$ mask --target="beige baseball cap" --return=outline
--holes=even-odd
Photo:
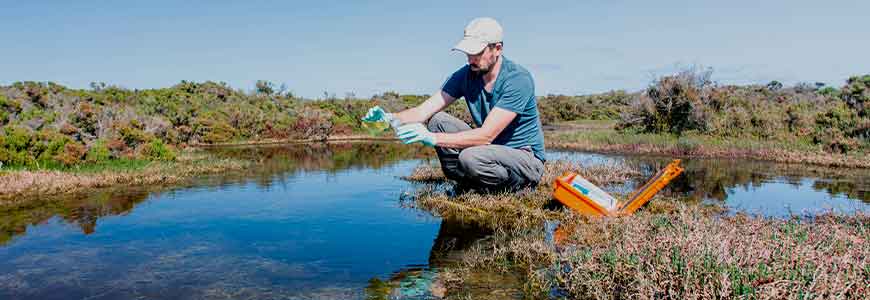
[[[466,27],[464,31],[464,36],[462,40],[454,46],[453,50],[458,50],[470,55],[474,55],[482,52],[487,45],[493,43],[502,42],[503,33],[502,28],[497,21],[492,18],[486,17],[480,17],[472,20]]]

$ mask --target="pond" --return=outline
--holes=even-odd
[[[490,233],[471,224],[442,220],[400,205],[401,193],[413,190],[415,185],[399,179],[422,163],[433,162],[432,150],[391,143],[344,143],[330,144],[226,148],[217,153],[259,161],[251,170],[199,178],[184,186],[104,189],[81,195],[42,199],[23,206],[0,207],[0,299],[393,299],[426,299],[439,290],[430,282],[438,269],[454,264],[462,250]],[[686,173],[663,192],[774,216],[800,212],[810,214],[830,209],[847,212],[870,211],[870,180],[866,171],[763,163],[746,161],[686,160]],[[557,152],[552,157],[590,164],[620,161],[650,174],[668,162],[668,158],[611,156],[595,154]],[[474,283],[479,290],[495,291],[504,298],[518,297],[516,278],[506,275]],[[623,189],[630,190],[638,183],[628,183]]]

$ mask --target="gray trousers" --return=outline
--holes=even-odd
[[[530,147],[519,149],[509,147],[502,145],[482,145],[462,149],[435,147],[443,171],[446,177],[468,187],[489,191],[515,191],[529,186],[534,187],[540,182],[544,169],[543,162],[534,156]],[[471,130],[470,126],[461,120],[446,113],[440,111],[430,119],[427,126],[431,132],[450,133]]]

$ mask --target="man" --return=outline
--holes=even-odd
[[[536,103],[532,75],[525,69],[502,56],[502,28],[493,18],[476,18],[466,26],[463,39],[452,49],[466,53],[468,63],[450,76],[440,91],[435,93],[420,105],[400,112],[391,114],[376,106],[369,110],[363,121],[386,121],[396,128],[396,134],[406,144],[418,142],[435,148],[445,175],[465,186],[486,191],[516,190],[539,184],[543,173],[545,157],[543,134]],[[477,128],[472,129],[468,124],[441,111],[460,97],[465,97],[470,114]]]

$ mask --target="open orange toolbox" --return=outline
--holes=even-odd
[[[651,199],[657,193],[684,170],[680,165],[681,160],[677,159],[668,164],[665,168],[656,173],[652,178],[637,190],[624,202],[619,202],[608,194],[576,174],[568,173],[556,179],[555,184],[554,197],[563,204],[580,213],[592,216],[607,216],[628,215],[632,214]]]

